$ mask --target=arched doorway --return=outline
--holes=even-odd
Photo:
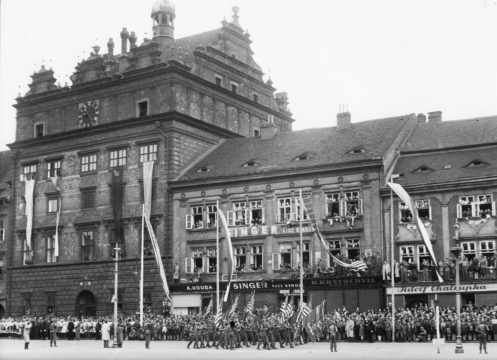
[[[87,290],[83,290],[85,291],[80,292],[76,300],[76,315],[81,316],[87,317],[92,316],[96,316],[96,300],[94,294]]]

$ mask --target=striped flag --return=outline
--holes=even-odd
[[[387,184],[399,197],[408,207],[416,222],[420,233],[426,248],[427,249],[431,259],[434,264],[438,264],[438,263],[435,257],[431,242],[429,236],[423,223],[419,216],[413,200],[410,196],[400,184],[389,182]],[[443,282],[443,280],[437,266],[435,266],[435,269],[439,282]]]
[[[209,303],[207,307],[205,312],[204,317],[206,317],[212,313],[213,307],[213,298],[211,298]]]
[[[228,320],[231,320],[236,314],[238,307],[239,298],[240,294],[238,293],[235,298],[229,311],[227,316]]]
[[[284,316],[286,315],[287,309],[288,300],[288,296],[285,296],[285,300],[283,302],[280,307],[280,313]]]
[[[289,300],[286,304],[285,313],[284,311],[285,319],[285,320],[290,318],[293,315],[294,309],[293,303],[294,295],[292,295]]]
[[[222,318],[222,311],[223,301],[221,300],[218,305],[216,314],[215,315],[214,324],[215,322],[215,327],[218,328],[221,326]]]
[[[249,297],[244,310],[245,313],[252,314],[254,308],[255,300],[255,290],[253,290]]]

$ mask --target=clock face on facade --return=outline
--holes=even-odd
[[[78,117],[77,128],[84,128],[98,125],[99,109],[99,100],[94,100],[86,102],[79,104],[79,113]]]

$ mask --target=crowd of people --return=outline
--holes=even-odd
[[[328,341],[333,338],[338,341],[355,342],[391,342],[393,335],[396,342],[430,341],[437,337],[437,333],[434,309],[422,304],[416,307],[395,309],[395,332],[392,332],[391,310],[387,309],[361,311],[349,311],[345,308],[337,309],[311,321],[302,317],[295,322],[295,316],[287,320],[277,311],[269,311],[265,309],[257,309],[250,315],[239,312],[232,318],[223,320],[219,326],[215,326],[213,314],[205,315],[175,315],[165,316],[154,314],[145,314],[143,328],[137,316],[120,317],[116,332],[111,317],[65,317],[53,316],[41,317],[5,318],[0,320],[0,336],[13,336],[22,337],[27,330],[31,339],[50,340],[50,346],[56,346],[56,339],[78,340],[85,339],[103,340],[104,348],[117,332],[117,337],[113,340],[120,346],[124,340],[145,340],[147,348],[151,341],[166,340],[181,340],[188,341],[187,347],[200,348],[210,347],[232,349],[243,346],[255,346],[259,349],[274,349],[287,346],[291,347],[310,342]],[[463,342],[481,340],[481,327],[486,328],[485,341],[497,341],[497,305],[493,307],[475,307],[470,304],[463,307],[461,311],[461,333]],[[457,325],[456,308],[440,307],[439,335],[447,341],[455,341]]]

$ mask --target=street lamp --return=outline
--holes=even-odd
[[[459,246],[455,247],[451,247],[451,252],[456,258],[456,303],[457,325],[457,331],[456,342],[455,353],[464,353],[462,342],[461,331],[461,316],[460,312],[461,304],[460,279],[459,272],[459,265],[460,257],[462,250]]]

